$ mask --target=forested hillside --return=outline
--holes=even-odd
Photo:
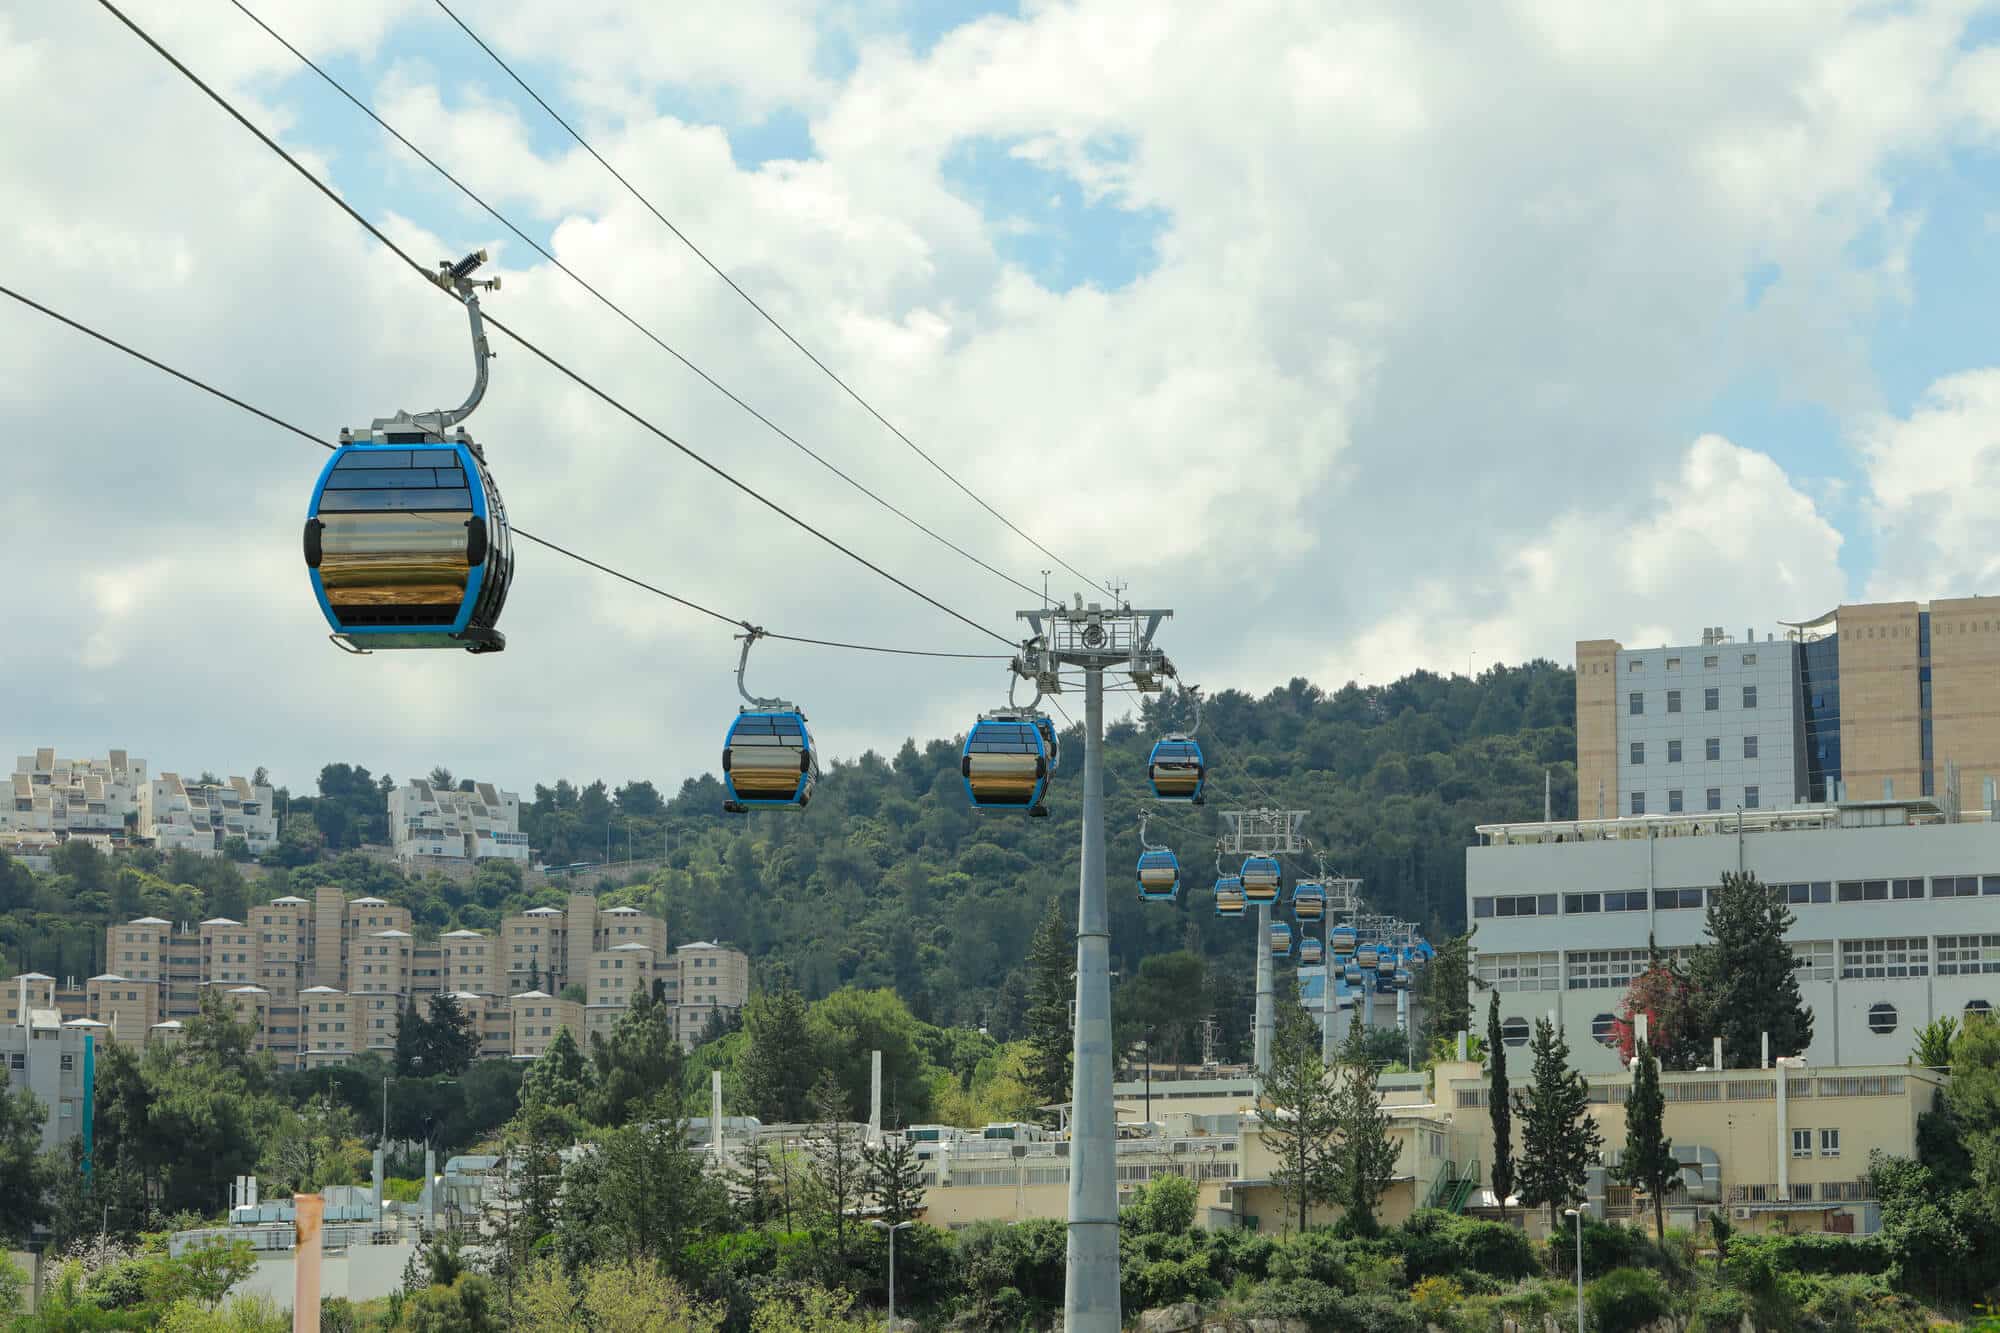
[[[1052,898],[1072,899],[1077,879],[1081,753],[1079,730],[1069,726],[1047,820],[969,809],[959,775],[957,741],[943,738],[830,765],[809,810],[724,817],[717,778],[704,774],[665,800],[651,780],[538,785],[523,821],[539,859],[549,865],[646,855],[666,862],[645,874],[586,872],[585,885],[666,916],[674,941],[713,937],[746,948],[764,977],[779,963],[810,999],[844,986],[893,987],[923,1019],[1010,1035],[1020,1032],[1029,939]],[[1168,808],[1151,833],[1178,850],[1196,887],[1173,906],[1141,904],[1129,886],[1148,747],[1178,700],[1144,699],[1139,713],[1108,728],[1107,775],[1114,970],[1135,977],[1142,958],[1185,948],[1206,956],[1219,993],[1247,988],[1253,959],[1250,927],[1213,918],[1209,890],[1220,811],[1244,804],[1310,809],[1306,830],[1333,870],[1361,877],[1372,905],[1421,920],[1438,940],[1463,924],[1464,851],[1475,823],[1539,817],[1545,770],[1553,773],[1556,812],[1574,812],[1573,685],[1568,669],[1541,661],[1467,678],[1418,673],[1386,686],[1324,692],[1300,679],[1259,699],[1228,691],[1206,702],[1200,736],[1212,762],[1209,804]],[[324,769],[317,796],[288,794],[283,849],[253,882],[228,861],[136,853],[112,861],[68,847],[51,873],[36,875],[0,859],[0,963],[78,978],[100,970],[103,925],[145,911],[180,921],[243,912],[248,902],[330,881],[410,905],[421,930],[496,926],[505,912],[560,900],[564,885],[525,889],[512,869],[489,865],[467,883],[412,877],[348,850],[382,836],[386,777],[340,762]],[[1240,1025],[1243,1005],[1225,1004],[1217,1017]],[[1079,716],[1080,695],[1062,699]]]

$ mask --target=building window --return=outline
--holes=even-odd
[[[1841,975],[1842,979],[1923,977],[1929,975],[1929,943],[1927,938],[1919,936],[1841,941]]]
[[[1747,760],[1759,758],[1759,738],[1755,735],[1747,735],[1742,738],[1742,757]]]
[[[1518,1017],[1511,1017],[1504,1020],[1501,1025],[1501,1033],[1503,1044],[1512,1047],[1521,1047],[1526,1045],[1529,1039],[1529,1025],[1525,1019]]]
[[[1758,655],[1753,652],[1742,654],[1741,661],[1742,666],[1753,666],[1757,665],[1758,659]]]
[[[1840,1131],[1836,1129],[1820,1129],[1819,1134],[1819,1155],[1823,1157],[1838,1157],[1840,1153]]]
[[[1646,814],[1645,797],[1644,792],[1632,792],[1629,799],[1630,807],[1630,813],[1635,816]]]
[[[1771,886],[1774,895],[1782,894],[1785,901],[1791,904],[1826,904],[1832,901],[1832,883],[1823,881],[1818,882],[1781,884]]]
[[[1636,741],[1629,744],[1629,758],[1631,765],[1640,766],[1645,763],[1645,742]]]
[[[1719,707],[1719,687],[1709,687],[1704,690],[1704,705],[1705,711],[1717,711]]]
[[[1684,807],[1683,794],[1682,789],[1669,789],[1668,794],[1668,812],[1673,813],[1681,813]]]
[[[1603,1046],[1614,1047],[1617,1041],[1616,1030],[1616,1017],[1610,1013],[1599,1013],[1593,1019],[1591,1025],[1591,1036]]]
[[[1666,711],[1671,714],[1677,714],[1682,711],[1681,702],[1681,690],[1668,690],[1666,696]]]
[[[1558,895],[1552,893],[1537,895],[1516,895],[1493,897],[1479,897],[1474,899],[1474,914],[1476,918],[1530,916],[1552,916],[1557,914]]]
[[[1699,909],[1703,906],[1704,892],[1703,888],[1658,889],[1654,891],[1655,907],[1659,910]]]
[[[1710,737],[1705,740],[1705,758],[1709,761],[1720,761],[1720,737]]]
[[[1703,660],[1704,669],[1713,669],[1719,666],[1719,655],[1706,655]]]
[[[1642,692],[1630,692],[1628,699],[1628,710],[1631,715],[1642,715],[1644,711],[1644,696]]]
[[[1757,785],[1747,785],[1744,789],[1744,808],[1753,809],[1758,808],[1759,804],[1760,790]]]
[[[1983,973],[2000,973],[2000,935],[1940,935],[1937,939],[1937,975],[1971,975]]]
[[[1682,761],[1682,742],[1676,738],[1667,742],[1667,763],[1678,763]]]
[[[1877,1034],[1886,1035],[1894,1032],[1898,1023],[1898,1013],[1894,1006],[1886,1002],[1878,1002],[1870,1007],[1867,1018],[1869,1029]]]
[[[1677,657],[1669,657],[1665,659],[1665,669],[1669,671],[1678,671],[1681,667],[1681,659]]]
[[[1935,898],[1966,897],[1978,897],[1980,889],[1978,876],[1933,876],[1931,880],[1931,896]]]
[[[1747,709],[1753,709],[1757,707],[1757,685],[1744,685],[1742,689],[1742,708]]]
[[[1991,1016],[1992,1008],[1990,1002],[1982,998],[1976,998],[1967,1002],[1963,1011],[1964,1018],[1968,1021],[1978,1018],[1987,1018]]]
[[[1791,1131],[1791,1154],[1793,1158],[1809,1158],[1813,1155],[1812,1144],[1812,1133],[1810,1129],[1796,1128]]]
[[[1706,810],[1711,811],[1718,811],[1722,808],[1721,789],[1717,787],[1706,788]]]
[[[1483,987],[1501,991],[1534,990],[1554,991],[1560,989],[1559,956],[1556,952],[1530,952],[1526,953],[1482,953],[1477,956],[1477,976]]]
[[[1794,961],[1794,966],[1800,980],[1832,980],[1835,972],[1834,945],[1832,941],[1793,941],[1790,946]]]
[[[1643,670],[1643,660],[1639,658],[1633,658],[1628,660],[1628,674],[1633,673],[1637,673]]]

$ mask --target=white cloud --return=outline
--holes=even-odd
[[[1879,417],[1864,430],[1862,446],[1871,493],[1870,512],[1877,542],[1877,565],[1870,582],[1870,595],[1885,599],[1926,599],[1935,595],[1983,595],[2000,591],[2000,458],[2000,369],[1986,368],[1953,375],[1932,385],[1908,418]]]
[[[1881,308],[1908,299],[1904,261],[1918,217],[1889,190],[1890,171],[1981,124],[1983,76],[1957,44],[1961,5],[1647,6],[1612,23],[1590,2],[1467,7],[1447,24],[1409,6],[1163,6],[1148,0],[1085,0],[967,24],[919,55],[868,6],[817,15],[798,5],[500,7],[477,16],[691,237],[956,474],[1079,568],[1178,609],[1165,645],[1204,684],[1264,688],[1317,662],[1324,678],[1566,651],[1578,634],[1683,635],[1699,623],[1751,623],[1838,598],[1837,536],[1754,441],[1689,440],[1688,420],[1724,386],[1760,369],[1841,414],[1875,407],[1865,339]],[[507,654],[342,658],[327,646],[295,550],[315,453],[21,311],[0,309],[0,352],[16,450],[0,498],[12,552],[33,552],[35,577],[0,584],[1,713],[15,742],[129,748],[180,767],[195,735],[210,766],[309,781],[309,764],[344,757],[401,773],[438,763],[520,784],[550,774],[677,777],[709,765],[734,700],[729,630],[528,550],[506,620]],[[0,137],[0,238],[30,292],[327,435],[380,413],[456,401],[466,382],[461,320],[114,23],[79,6],[37,6],[0,19],[0,115],[35,132]],[[558,150],[480,57],[440,70],[427,6],[266,4],[259,11],[313,54],[360,60],[384,112],[680,349],[857,476],[1032,585],[1049,561],[987,517],[833,388],[577,150]],[[501,340],[491,393],[474,422],[519,522],[702,602],[787,632],[977,652],[983,640],[773,518]],[[345,188],[392,200],[423,259],[489,244],[508,282],[489,306],[756,486],[940,598],[1009,633],[1022,596],[885,517],[715,395],[371,136],[303,95],[287,56],[229,10],[150,0],[134,13]],[[1129,285],[1052,291],[1006,257],[1019,224],[956,194],[945,164],[972,143],[1000,144],[1070,178],[1099,206],[1159,210],[1158,265]],[[797,696],[836,753],[953,731],[1005,689],[998,666],[852,657],[773,644],[758,649],[754,688]],[[727,133],[780,108],[808,114],[816,159],[738,169]],[[157,558],[173,557],[165,587],[109,613],[92,595]],[[1742,310],[1743,274],[1766,263],[1782,274],[1753,314]]]

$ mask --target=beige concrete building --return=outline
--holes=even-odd
[[[681,945],[675,951],[677,985],[668,987],[668,995],[675,998],[675,1031],[684,1046],[692,1047],[714,1019],[738,1013],[748,1000],[749,970],[747,954],[714,941],[698,942]]]
[[[87,1005],[86,1016],[104,1024],[103,1035],[108,1039],[133,1048],[142,1047],[155,1024],[161,1021],[161,990],[156,984],[107,972],[86,981]]]
[[[583,1006],[535,989],[509,997],[512,1023],[510,1056],[521,1061],[531,1060],[542,1054],[553,1041],[558,1032],[566,1029],[581,1049],[586,1039],[583,1024]]]
[[[1698,643],[1635,649],[1603,638],[1576,643],[1578,818],[1782,807],[1831,801],[1932,797],[1944,802],[1955,773],[1957,810],[1986,809],[2000,798],[2000,696],[1991,688],[2000,670],[2000,596],[1841,606],[1820,616],[1735,640],[1724,628],[1705,629]]]
[[[452,992],[472,1017],[485,1056],[517,1056],[514,996],[533,991],[553,996],[569,985],[583,986],[591,1003],[570,1003],[546,1025],[539,1013],[519,1026],[543,1045],[542,1026],[568,1025],[581,1043],[594,1032],[608,1033],[633,992],[679,982],[680,958],[666,952],[666,923],[632,908],[598,909],[594,897],[574,895],[564,908],[542,908],[508,918],[500,935],[458,929],[429,942],[414,938],[409,910],[375,897],[346,898],[335,886],[319,886],[310,898],[286,895],[251,908],[246,923],[223,917],[182,927],[148,916],[106,930],[106,974],[72,991],[51,987],[49,1005],[63,1018],[103,1019],[108,1040],[141,1041],[165,1022],[187,1022],[199,1013],[201,992],[213,987],[259,1024],[258,1044],[282,1064],[313,1067],[337,1063],[367,1050],[389,1050],[407,1005],[426,1010],[433,995]],[[696,948],[703,1004],[698,1033],[712,1008],[739,1006],[747,996],[748,960],[735,951],[707,945]],[[518,972],[502,949],[520,947]]]
[[[491,784],[475,783],[471,792],[438,788],[420,778],[390,791],[387,802],[392,844],[398,859],[414,867],[444,866],[449,863],[495,859],[508,860],[525,865],[531,857],[527,835],[519,831],[519,799],[516,793],[500,791]]]
[[[220,855],[228,838],[242,838],[253,856],[277,847],[278,824],[272,788],[235,776],[222,783],[188,782],[175,773],[164,772],[153,782],[139,786],[138,834],[162,851],[184,850],[203,855]]]

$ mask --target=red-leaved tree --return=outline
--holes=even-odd
[[[1702,1060],[1704,1041],[1694,989],[1688,974],[1669,960],[1658,960],[1631,981],[1619,1016],[1612,1024],[1613,1043],[1623,1061],[1629,1064],[1635,1048],[1637,1014],[1646,1015],[1649,1047],[1667,1069],[1691,1069]]]

